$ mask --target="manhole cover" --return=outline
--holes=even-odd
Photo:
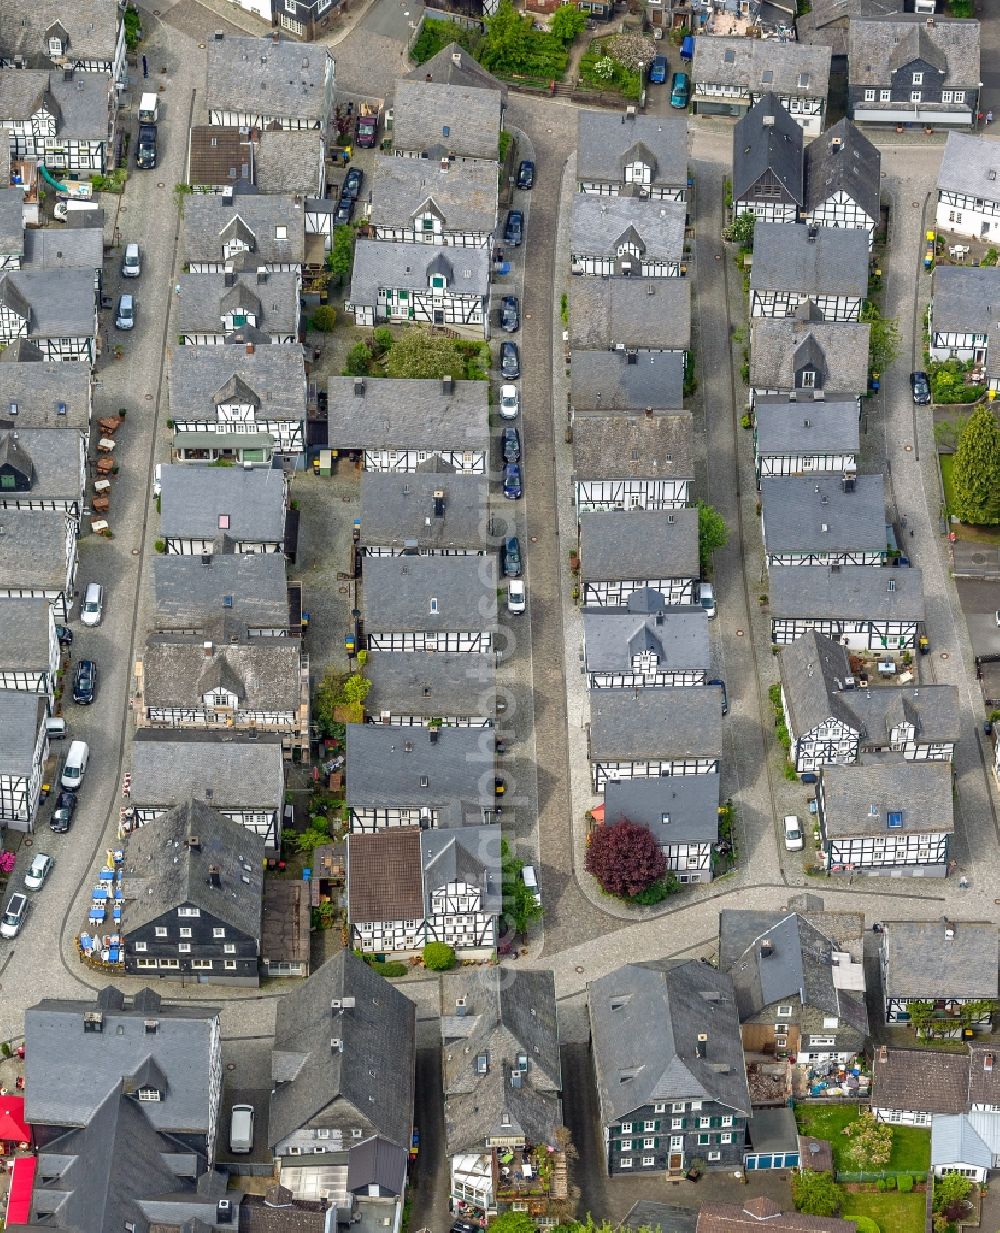
[[[230,1072],[236,1069],[236,1064],[231,1062],[226,1064],[226,1070]]]
[[[30,837],[26,837],[23,842],[25,847],[31,847],[33,844],[33,839]]]
[[[904,446],[904,452],[912,452],[913,448],[912,445],[908,444]]]
[[[584,967],[581,965],[576,965],[575,970],[577,973],[581,973],[581,975],[584,971]]]
[[[977,552],[972,554],[972,561],[977,564],[983,564],[987,559],[986,554],[979,552]]]
[[[736,637],[740,637],[744,636],[745,631],[741,629],[736,630]]]
[[[140,550],[141,549],[135,548],[131,550],[131,554],[132,556],[136,556],[140,555]]]
[[[342,586],[338,588],[338,593],[343,594],[347,594],[349,589],[347,586]]]
[[[941,660],[948,660],[950,656],[948,652],[942,652],[940,656]]]
[[[149,401],[153,400],[154,396],[152,393],[146,393],[144,396],[145,400]]]

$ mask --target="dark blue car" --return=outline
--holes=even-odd
[[[648,79],[651,84],[663,84],[667,81],[668,65],[667,57],[663,55],[655,55],[650,64]]]
[[[503,484],[503,494],[505,498],[515,500],[520,499],[522,495],[522,479],[521,468],[518,463],[509,463],[504,467]]]

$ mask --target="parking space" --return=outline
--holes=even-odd
[[[970,579],[956,579],[956,586],[974,654],[979,657],[1000,655],[1000,622],[997,615],[1000,604],[1000,585],[997,581]]]

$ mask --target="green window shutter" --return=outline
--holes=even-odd
[[[710,1127],[717,1128],[721,1127],[721,1117],[715,1116],[710,1118]]]

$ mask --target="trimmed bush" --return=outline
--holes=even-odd
[[[877,1179],[876,1186],[877,1191],[881,1193],[885,1192],[887,1188],[886,1179],[880,1177]]]
[[[423,950],[423,959],[425,967],[432,971],[445,971],[455,967],[456,957],[454,948],[447,944],[440,942],[432,942],[426,944]]]
[[[900,1193],[909,1193],[913,1191],[914,1187],[914,1180],[912,1176],[906,1175],[902,1175],[897,1180],[897,1187]]]
[[[854,1218],[856,1226],[856,1233],[881,1233],[880,1227],[874,1219],[864,1216]]]

